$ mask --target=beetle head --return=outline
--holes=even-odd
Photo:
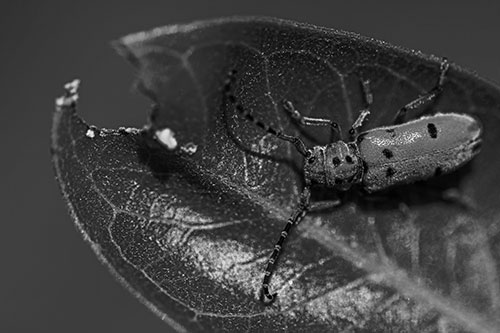
[[[311,155],[305,159],[304,170],[304,174],[307,182],[335,188],[344,191],[349,189],[353,183],[358,183],[361,179],[363,171],[362,161],[359,155],[358,150],[355,144],[338,141],[325,146],[315,146],[311,151]]]

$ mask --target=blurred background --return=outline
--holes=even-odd
[[[99,127],[115,128],[121,126],[141,127],[145,122],[149,105],[147,98],[131,91],[134,74],[132,68],[113,51],[109,42],[126,34],[172,23],[185,23],[197,19],[234,15],[257,15],[276,16],[359,33],[395,44],[446,57],[496,82],[500,82],[500,2],[490,3],[480,1],[457,3],[415,1],[404,4],[400,1],[369,2],[365,1],[240,1],[142,1],[93,2],[75,1],[30,1],[3,3],[0,10],[0,99],[2,170],[1,205],[4,216],[0,225],[0,332],[171,332],[170,328],[124,289],[98,260],[73,225],[54,178],[49,151],[49,136],[55,97],[61,95],[63,83],[75,78],[81,78],[79,113],[86,121]]]

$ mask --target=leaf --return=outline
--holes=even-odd
[[[89,126],[76,115],[74,96],[69,94],[58,102],[52,134],[53,161],[60,186],[77,226],[98,256],[134,294],[178,331],[459,331],[492,332],[500,330],[500,249],[499,194],[500,91],[496,86],[453,64],[449,71],[442,96],[430,111],[469,113],[479,118],[484,127],[483,150],[470,164],[455,173],[369,197],[354,189],[342,195],[343,205],[337,209],[308,214],[288,239],[270,286],[279,293],[277,301],[267,308],[257,301],[265,264],[302,188],[301,159],[291,146],[271,137],[237,115],[225,101],[221,90],[228,71],[237,69],[236,95],[256,117],[290,134],[301,134],[309,145],[329,142],[329,131],[300,129],[281,111],[280,100],[289,98],[305,115],[328,117],[348,129],[363,105],[359,79],[370,80],[374,101],[371,115],[363,130],[389,124],[399,108],[434,86],[439,72],[440,59],[353,34],[271,18],[231,18],[165,27],[125,37],[115,44],[137,69],[140,89],[156,103],[149,130],[104,130]],[[192,147],[194,153],[179,149],[171,151],[154,142],[150,133],[163,128],[171,128],[180,147]],[[315,200],[331,196],[332,191],[315,190]],[[445,193],[459,198],[452,202],[442,199]]]

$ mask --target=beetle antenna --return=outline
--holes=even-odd
[[[240,102],[238,102],[236,97],[233,91],[233,87],[235,80],[236,70],[230,71],[226,80],[224,84],[224,94],[237,111],[247,120],[253,123],[268,133],[273,135],[278,138],[291,143],[295,146],[298,152],[302,155],[307,158],[311,155],[311,151],[307,148],[302,140],[298,137],[288,135],[270,126],[255,118],[251,113],[251,112],[245,109]]]
[[[311,194],[309,186],[306,185],[301,194],[299,204],[287,221],[286,225],[283,229],[271,255],[267,263],[262,284],[261,297],[260,295],[261,301],[268,305],[272,303],[275,300],[277,293],[272,294],[269,290],[269,285],[271,277],[274,271],[276,262],[281,252],[284,243],[292,227],[297,226],[310,208],[310,198]]]

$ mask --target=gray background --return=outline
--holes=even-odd
[[[0,7],[0,68],[1,166],[2,170],[1,195],[2,218],[0,224],[0,332],[166,332],[171,330],[116,282],[112,276],[99,262],[73,226],[54,179],[49,153],[49,133],[55,97],[62,93],[62,84],[76,77],[82,79],[79,112],[87,121],[100,127],[142,126],[147,115],[148,101],[130,89],[133,78],[133,69],[111,49],[108,42],[125,34],[167,24],[236,14],[277,16],[355,32],[404,46],[447,57],[459,64],[476,70],[482,75],[500,83],[500,3],[475,1],[466,6],[451,2],[448,8],[441,2],[425,5],[420,0],[406,6],[399,1],[386,1],[380,4],[374,1],[329,1],[325,2],[301,1],[183,1],[120,1],[103,4],[79,1],[25,1]]]

